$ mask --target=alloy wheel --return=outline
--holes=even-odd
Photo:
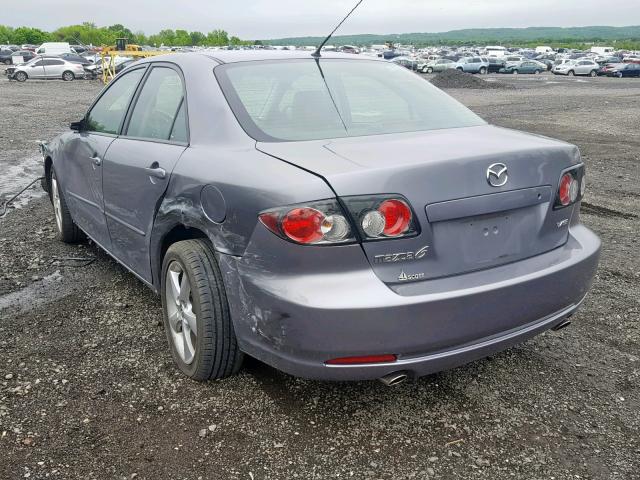
[[[167,270],[167,276],[165,284],[167,312],[171,336],[177,352],[183,362],[188,365],[194,361],[197,342],[197,317],[193,309],[193,303],[189,278],[180,261],[173,260]]]
[[[59,189],[56,177],[51,179],[52,201],[54,209],[54,213],[57,227],[59,232],[62,232],[62,213],[60,197]]]

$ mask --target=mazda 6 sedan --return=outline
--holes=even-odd
[[[586,295],[598,263],[600,241],[579,220],[580,203],[585,187],[585,169],[576,146],[540,136],[492,126],[419,76],[392,62],[331,53],[316,59],[306,52],[225,52],[173,54],[142,60],[124,70],[104,89],[80,121],[43,147],[45,177],[61,241],[77,242],[86,235],[161,296],[168,343],[178,368],[193,380],[219,379],[239,371],[244,353],[291,374],[308,378],[340,380],[382,379],[387,385],[459,365],[497,352],[548,329],[564,327]]]

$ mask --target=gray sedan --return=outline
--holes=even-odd
[[[393,384],[490,355],[548,329],[565,327],[587,294],[598,263],[600,240],[579,221],[580,202],[585,188],[585,173],[578,149],[567,143],[493,126],[420,77],[390,62],[327,52],[318,59],[302,51],[216,51],[215,55],[195,53],[155,57],[136,63],[118,75],[72,128],[43,147],[44,172],[61,241],[74,243],[88,236],[161,297],[167,338],[175,363],[182,372],[197,381],[225,377],[239,371],[244,353],[291,374],[310,378],[340,380],[377,379]]]

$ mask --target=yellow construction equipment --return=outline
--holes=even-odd
[[[103,46],[101,53],[102,81],[105,85],[114,78],[116,74],[116,66],[115,59],[117,56],[130,57],[138,59],[170,53],[170,51],[144,51],[141,46],[128,43],[128,39],[124,38],[117,38],[115,46]]]

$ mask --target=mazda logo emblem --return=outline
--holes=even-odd
[[[507,168],[505,164],[501,163],[494,163],[488,167],[486,175],[487,181],[491,186],[496,187],[500,187],[506,184],[508,180]]]

